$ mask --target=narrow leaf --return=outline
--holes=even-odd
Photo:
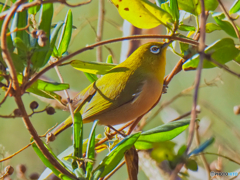
[[[89,159],[94,159],[95,157],[95,131],[98,121],[94,121],[90,134],[88,144],[87,143],[86,157]],[[91,162],[87,162],[86,169],[86,177],[89,178],[91,174],[93,167],[93,163]]]
[[[78,112],[74,114],[74,119],[73,136],[73,140],[74,152],[73,154],[75,157],[82,158],[82,151],[83,135],[83,128],[82,117],[80,113]],[[76,169],[78,167],[76,161],[73,161],[73,167],[74,165],[73,169]]]
[[[174,21],[177,22],[178,22],[179,18],[179,15],[178,4],[177,0],[170,0],[170,7]]]
[[[235,1],[229,11],[230,15],[239,11],[240,9],[240,1],[239,0],[235,0]]]
[[[36,15],[36,14],[40,9],[40,5],[35,6],[37,5],[34,6],[29,8],[28,9],[28,13],[31,14]],[[29,3],[35,1],[33,0],[28,0]]]
[[[153,148],[154,144],[154,143],[166,141],[170,140],[177,136],[181,133],[189,126],[190,120],[178,120],[180,121],[171,122],[162,125],[147,131],[143,132],[134,145],[135,145],[136,149],[143,150],[149,149]]]
[[[211,138],[207,140],[203,143],[197,148],[193,150],[193,151],[189,153],[189,156],[196,154],[198,154],[202,152],[209,146],[213,143],[215,139],[212,137]]]
[[[72,12],[70,9],[67,14],[64,22],[64,26],[62,30],[61,38],[60,38],[58,47],[57,50],[58,48],[58,53],[62,56],[67,50],[71,39],[72,31]]]
[[[123,157],[125,152],[130,149],[140,136],[140,132],[131,135],[125,138],[112,149],[109,153],[102,161],[93,172],[93,176],[92,179],[98,179],[99,177],[103,177],[107,175],[109,173],[117,166]]]
[[[114,67],[117,65],[113,64],[103,63],[95,62],[91,62],[76,60],[71,61],[71,66],[78,70],[88,73],[93,74],[97,75],[95,74],[103,75],[105,74]]]
[[[222,30],[221,27],[220,27],[217,25],[213,23],[207,23],[206,26],[206,33],[210,33],[217,30]]]

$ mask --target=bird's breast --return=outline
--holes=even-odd
[[[161,95],[163,86],[161,82],[156,78],[149,78],[144,81],[142,85],[141,89],[139,93],[134,95],[132,100],[114,109],[94,116],[88,119],[84,119],[87,121],[93,121],[94,119],[98,119],[100,124],[109,125],[113,125],[125,123],[129,121],[133,120],[146,113],[153,108],[153,107],[157,102],[159,99]]]

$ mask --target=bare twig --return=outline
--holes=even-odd
[[[145,114],[144,114],[140,116],[133,122],[128,130],[127,135],[130,135],[131,133],[138,124],[142,118]]]
[[[4,103],[8,96],[11,90],[12,86],[12,82],[11,80],[8,88],[6,92],[4,97],[0,103],[0,106]]]
[[[88,46],[80,49],[67,56],[64,57],[60,60],[53,63],[42,70],[37,74],[26,84],[25,89],[26,89],[32,85],[38,78],[46,72],[56,66],[73,57],[78,54],[79,54],[88,50],[91,50],[96,47],[107,44],[115,42],[119,42],[119,41],[136,39],[149,38],[161,38],[165,39],[176,40],[191,44],[198,46],[198,42],[184,38],[172,36],[164,35],[137,35],[135,36],[122,37],[108,40],[99,42]]]
[[[225,15],[229,20],[232,25],[239,40],[240,40],[240,34],[238,29],[236,25],[233,21],[233,20],[228,13],[226,9],[221,1],[222,0],[218,0],[219,4]]]
[[[68,105],[72,119],[73,125],[74,123],[74,111],[71,100],[70,96],[67,90],[64,90],[65,95],[67,100]],[[57,66],[55,66],[55,69],[59,78],[61,83],[65,83],[64,82],[63,78]]]
[[[170,121],[170,122],[177,121],[191,115],[191,111],[187,112],[176,118]],[[196,112],[197,114],[201,112],[197,110]]]
[[[39,6],[43,4],[52,3],[60,3],[66,5],[70,7],[78,7],[84,5],[85,5],[91,2],[93,0],[89,0],[85,2],[73,5],[66,2],[66,0],[51,0],[45,1],[39,0],[35,0],[35,1],[28,3],[23,4],[17,7],[17,12],[21,12],[31,7],[35,6]],[[1,20],[5,18],[5,17],[10,11],[11,10],[6,10],[8,11],[5,11],[1,13],[0,14],[0,18]]]
[[[193,99],[192,111],[191,116],[191,121],[189,127],[189,133],[187,147],[187,151],[188,151],[191,145],[194,134],[195,124],[196,114],[197,116],[196,111],[197,104],[199,85],[200,87],[201,74],[202,70],[203,62],[205,55],[204,51],[205,47],[205,37],[206,29],[205,25],[206,25],[205,11],[204,0],[201,0],[201,6],[200,25],[200,30],[201,28],[200,34],[199,47],[200,61],[197,70],[195,82],[195,89]]]
[[[96,42],[100,42],[102,39],[103,32],[104,18],[104,0],[99,0],[98,21],[97,29],[97,33],[96,36],[97,34]],[[96,54],[96,58],[98,62],[102,62],[102,48],[100,45],[98,48],[97,46]]]
[[[118,170],[125,164],[125,160],[123,161],[119,164],[118,165],[115,169],[104,178],[104,180],[107,180]]]
[[[30,143],[18,151],[7,157],[0,160],[0,162],[3,162],[7,160],[12,158],[21,152],[26,149],[34,143],[35,142],[32,142]]]
[[[210,173],[211,171],[208,163],[206,159],[206,158],[203,153],[200,153],[200,156],[202,160],[205,170],[206,169],[208,177],[208,180],[210,180]],[[200,138],[198,128],[199,130],[199,125],[200,124],[196,123],[195,136],[195,140],[198,147],[200,146]]]
[[[118,129],[118,131],[121,131],[131,125],[134,121],[131,121],[125,124],[125,125]],[[106,136],[105,138],[98,142],[95,146],[96,147],[102,144],[108,140],[108,139]],[[111,132],[111,136],[118,134],[117,133],[115,130],[112,134]]]
[[[228,72],[237,77],[240,78],[240,74],[237,73],[233,71],[224,65],[218,62],[212,58],[207,56],[206,54],[207,59],[206,57],[206,59],[211,62],[218,66],[219,68],[223,69]]]
[[[230,161],[235,163],[239,165],[240,165],[240,162],[238,162],[231,158],[224,155],[219,154],[215,153],[205,152],[203,152],[203,154],[212,155],[214,155],[222,157],[229,160]],[[193,155],[196,156],[201,155],[199,154],[195,154],[197,155]]]
[[[204,0],[202,0],[200,1],[201,5],[200,26],[200,37],[199,46],[198,46],[200,57],[200,61],[197,70],[195,81],[195,90],[193,100],[192,111],[191,115],[191,119],[189,127],[189,134],[188,138],[187,147],[186,153],[187,153],[192,143],[193,138],[194,134],[195,126],[195,120],[197,115],[196,110],[197,105],[198,91],[200,83],[202,67],[205,54],[204,52],[205,46],[205,28],[206,23],[205,12]],[[181,169],[184,164],[185,163],[179,163],[174,170],[170,178],[172,180],[176,179],[178,173]]]

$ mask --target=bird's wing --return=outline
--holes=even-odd
[[[141,89],[143,85],[141,81],[132,83],[130,84],[129,78],[131,78],[131,73],[126,73],[129,75],[127,75],[123,73],[110,73],[97,80],[95,84],[92,86],[96,91],[92,97],[90,98],[88,102],[86,102],[81,111],[83,119],[88,118],[94,115],[100,114],[118,107],[135,99],[141,91]]]

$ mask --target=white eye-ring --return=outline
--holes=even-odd
[[[160,50],[159,46],[154,45],[150,47],[150,51],[154,54],[158,54],[160,51]]]

